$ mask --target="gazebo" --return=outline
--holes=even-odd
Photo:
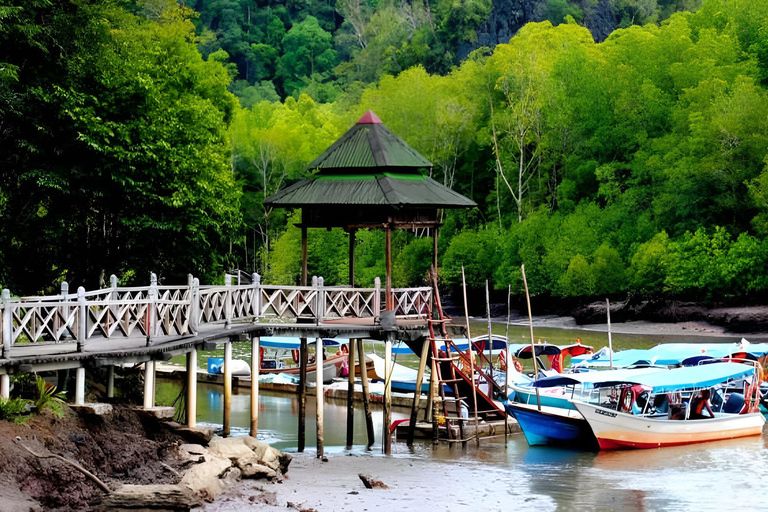
[[[307,285],[307,228],[342,228],[349,233],[349,283],[354,286],[354,251],[356,230],[361,228],[384,229],[386,236],[386,311],[395,309],[392,293],[392,258],[391,233],[393,229],[430,228],[433,235],[433,260],[437,268],[437,238],[440,225],[438,210],[475,207],[476,203],[434,180],[426,174],[434,165],[388,129],[370,109],[343,135],[309,165],[310,176],[273,194],[263,202],[267,206],[282,208],[301,208],[302,252],[302,285]]]

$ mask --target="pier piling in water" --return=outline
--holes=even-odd
[[[10,376],[7,374],[2,374],[0,377],[0,398],[5,399],[9,399],[10,387]]]
[[[231,410],[232,396],[232,341],[228,341],[225,345],[224,364],[224,392],[223,415],[223,428],[222,433],[223,437],[228,437],[230,433]]]
[[[115,365],[110,365],[108,368],[107,386],[107,390],[106,390],[108,398],[114,398],[114,387],[115,369]]]
[[[354,396],[355,374],[354,368],[355,366],[355,349],[356,339],[349,339],[348,363],[347,365],[349,370],[348,377],[347,400],[347,414],[346,437],[346,448],[351,449],[353,445],[354,423]],[[361,373],[366,371],[365,365],[360,365]]]
[[[324,358],[323,341],[321,337],[316,337],[316,409],[317,457],[321,459],[324,455],[324,413],[323,368]]]
[[[300,338],[300,363],[299,392],[298,415],[298,443],[297,452],[303,452],[305,447],[306,403],[307,397],[307,391],[306,387],[307,381],[308,347],[307,338]]]
[[[254,336],[251,341],[251,411],[250,432],[250,436],[257,437],[259,408],[259,385],[260,363],[260,337]]]
[[[369,448],[373,445],[375,440],[373,423],[369,400],[369,389],[365,355],[362,338],[357,338],[358,357],[361,370],[361,380],[363,392],[363,403],[366,422],[367,433],[368,441],[367,448]]]
[[[196,428],[197,392],[197,350],[193,347],[186,355],[187,377],[187,391],[186,408],[187,426],[191,428]]]

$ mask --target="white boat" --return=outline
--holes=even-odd
[[[584,416],[597,440],[600,449],[654,448],[722,440],[761,434],[765,419],[759,411],[758,401],[759,385],[755,367],[743,364],[724,362],[639,375],[636,382],[626,382],[615,387],[617,400],[612,406],[596,405],[578,401],[573,402],[578,411]],[[712,418],[692,419],[691,405],[702,390],[715,390],[718,396],[722,396],[722,390],[739,381],[745,381],[744,394],[732,392],[712,408]],[[664,404],[664,399],[679,398],[682,406],[678,419],[672,408],[667,412],[654,411],[650,404],[657,403],[656,397],[663,398],[658,403]],[[642,387],[646,394],[642,404],[637,401],[637,387]],[[687,405],[683,399],[688,395]]]

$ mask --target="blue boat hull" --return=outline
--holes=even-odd
[[[523,432],[529,445],[534,446],[540,445],[563,444],[586,449],[596,449],[597,442],[586,420],[582,418],[570,418],[544,412],[534,411],[517,407],[512,403],[507,403],[507,410],[515,417]]]
[[[568,409],[575,410],[575,408],[571,402],[566,398],[555,397],[545,394],[540,394],[539,399],[542,406],[557,407],[563,409]],[[514,392],[510,395],[510,399],[520,403],[537,404],[537,400],[535,391],[530,392],[515,388]]]

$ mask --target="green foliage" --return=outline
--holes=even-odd
[[[38,413],[42,413],[47,409],[51,411],[55,416],[60,418],[63,416],[66,402],[65,394],[63,391],[57,392],[56,386],[50,385],[41,377],[37,375],[37,388],[38,396],[34,403]]]
[[[28,418],[27,413],[29,412],[30,400],[19,398],[9,398],[7,399],[0,397],[0,420],[12,421],[15,423],[25,423]]]

